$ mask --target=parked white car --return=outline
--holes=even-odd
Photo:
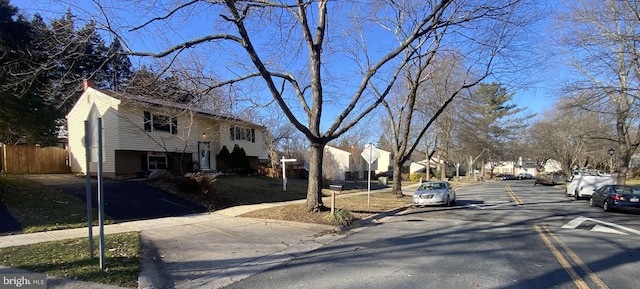
[[[613,185],[614,183],[613,178],[610,174],[606,174],[601,172],[593,171],[586,171],[579,174],[573,176],[571,180],[567,185],[566,191],[566,195],[570,197],[574,197],[575,201],[584,198],[590,198],[594,191],[602,186],[607,185]]]

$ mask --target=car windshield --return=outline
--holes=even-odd
[[[418,190],[435,190],[444,189],[445,187],[443,183],[423,183],[419,188]]]

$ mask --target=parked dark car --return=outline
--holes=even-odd
[[[602,207],[606,212],[616,209],[640,210],[640,186],[616,185],[604,185],[599,188],[591,195],[590,204],[592,206]]]
[[[523,172],[525,173],[519,173],[517,176],[517,177],[519,180],[524,179],[532,179],[533,177],[534,176],[530,173]]]
[[[517,177],[513,175],[507,174],[508,175],[503,175],[501,176],[501,180],[515,180],[519,179]]]

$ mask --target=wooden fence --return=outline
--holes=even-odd
[[[56,147],[43,147],[27,145],[9,145],[3,144],[0,157],[0,168],[3,173],[12,174],[38,174],[61,173],[70,173],[68,157],[69,155],[67,150]]]

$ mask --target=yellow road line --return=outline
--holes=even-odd
[[[520,198],[513,192],[510,186],[511,185],[506,185],[505,188],[508,194],[509,194],[516,204],[516,205],[520,205],[519,206],[524,204]]]
[[[593,283],[595,283],[598,288],[603,289],[607,289],[609,288],[596,274],[592,272],[584,262],[558,237],[546,228],[542,228],[546,231],[546,234],[552,237],[561,247],[563,251],[567,253],[567,254],[574,262],[576,264],[581,268]]]
[[[579,289],[589,289],[589,287],[586,283],[577,273],[572,267],[568,261],[553,244],[549,238],[545,235],[542,228],[538,225],[534,225],[534,228],[540,237],[546,245],[550,250],[560,264],[565,270],[569,274],[573,281]]]

